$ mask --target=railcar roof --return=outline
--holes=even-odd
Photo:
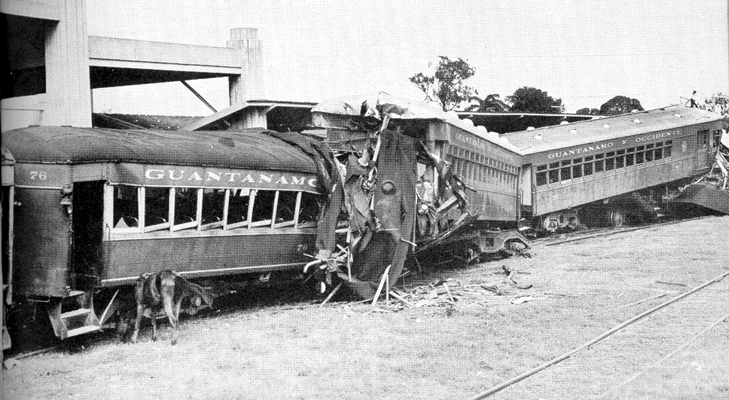
[[[658,109],[606,117],[554,126],[550,126],[527,131],[514,132],[507,134],[508,141],[518,148],[522,155],[534,154],[557,149],[566,148],[607,140],[697,125],[722,120],[722,116],[712,112],[695,108],[689,108],[681,106],[671,106]]]
[[[115,130],[109,129],[62,127],[29,127],[2,133],[3,146],[10,150],[16,162],[25,163],[80,164],[84,163],[115,162],[179,165],[266,170],[292,170],[310,173],[317,173],[316,161],[299,148],[272,136],[281,134],[263,129],[251,129],[239,131],[194,131]]]

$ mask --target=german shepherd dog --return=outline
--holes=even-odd
[[[213,297],[202,287],[187,280],[172,270],[165,270],[158,273],[142,273],[135,284],[135,297],[137,309],[134,330],[131,341],[136,343],[143,315],[151,319],[153,328],[153,340],[157,341],[156,317],[164,310],[173,331],[171,345],[177,344],[178,330],[178,320],[181,304],[186,299],[197,306],[203,302],[212,307]]]

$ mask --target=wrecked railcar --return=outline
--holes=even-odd
[[[729,215],[729,134],[726,130],[716,131],[713,142],[715,150],[714,161],[710,171],[703,175],[695,179],[692,183],[681,188],[679,193],[671,199],[672,203],[677,204],[688,204],[697,205],[719,213]]]
[[[394,282],[402,272],[406,257],[411,256],[416,263],[444,255],[469,261],[477,260],[482,254],[504,251],[524,251],[529,242],[516,230],[519,212],[521,156],[504,139],[428,105],[395,98],[381,93],[373,98],[345,98],[319,104],[311,111],[314,125],[327,130],[326,144],[333,150],[340,177],[340,190],[334,190],[333,196],[340,196],[345,212],[340,229],[347,239],[336,249],[321,249],[317,260],[310,262],[311,266],[326,271],[328,282],[335,274],[364,297],[372,297],[381,275],[389,267],[389,281]]]

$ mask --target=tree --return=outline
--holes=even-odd
[[[562,112],[563,107],[561,99],[555,99],[548,95],[548,93],[539,89],[526,86],[516,90],[512,96],[508,96],[507,99],[511,104],[511,112],[552,113],[558,113]]]
[[[581,115],[599,115],[600,111],[599,109],[595,108],[583,108],[576,111],[576,114]]]
[[[500,99],[500,95],[496,94],[490,94],[482,99],[477,96],[472,96],[468,99],[471,104],[467,109],[467,111],[482,112],[506,112],[510,110],[510,108],[508,104]]]
[[[600,107],[600,115],[612,115],[629,113],[634,110],[643,111],[644,109],[638,100],[633,98],[630,98],[626,96],[618,95],[609,100]]]
[[[460,58],[456,60],[451,60],[445,56],[439,56],[440,60],[434,75],[430,76],[420,73],[410,77],[410,81],[417,85],[420,90],[424,92],[426,96],[426,100],[438,102],[444,111],[452,110],[458,107],[472,96],[477,94],[477,91],[473,88],[464,84],[464,81],[475,74],[475,70],[465,61]]]

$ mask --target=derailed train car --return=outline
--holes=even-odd
[[[643,222],[664,215],[681,187],[710,170],[724,122],[720,115],[700,109],[673,106],[659,109],[602,118],[508,134],[507,139],[518,148],[523,157],[521,176],[526,195],[522,197],[522,229],[550,232],[577,228],[582,225],[608,225],[619,226],[626,222]]]
[[[342,201],[347,212],[346,243],[339,246],[348,256],[335,262],[329,253],[321,254],[319,262],[312,263],[343,280],[363,297],[372,297],[380,277],[386,272],[391,283],[401,275],[405,259],[410,253],[416,261],[446,254],[472,262],[482,254],[503,251],[524,251],[529,243],[516,229],[520,211],[519,206],[521,156],[506,140],[437,109],[380,93],[370,98],[362,97],[342,98],[319,104],[312,110],[314,126],[327,129],[327,145],[334,151],[341,177]]]
[[[259,130],[230,132],[184,132],[120,131],[63,127],[31,127],[3,133],[2,140],[9,153],[3,157],[3,279],[11,284],[4,292],[11,299],[35,302],[46,306],[55,335],[62,339],[99,330],[116,311],[119,289],[128,291],[141,273],[171,268],[187,278],[227,277],[287,270],[299,271],[307,262],[306,254],[315,252],[319,215],[330,191],[328,152],[318,142],[297,134]],[[15,169],[6,177],[6,165]],[[9,163],[11,153],[15,164]]]

